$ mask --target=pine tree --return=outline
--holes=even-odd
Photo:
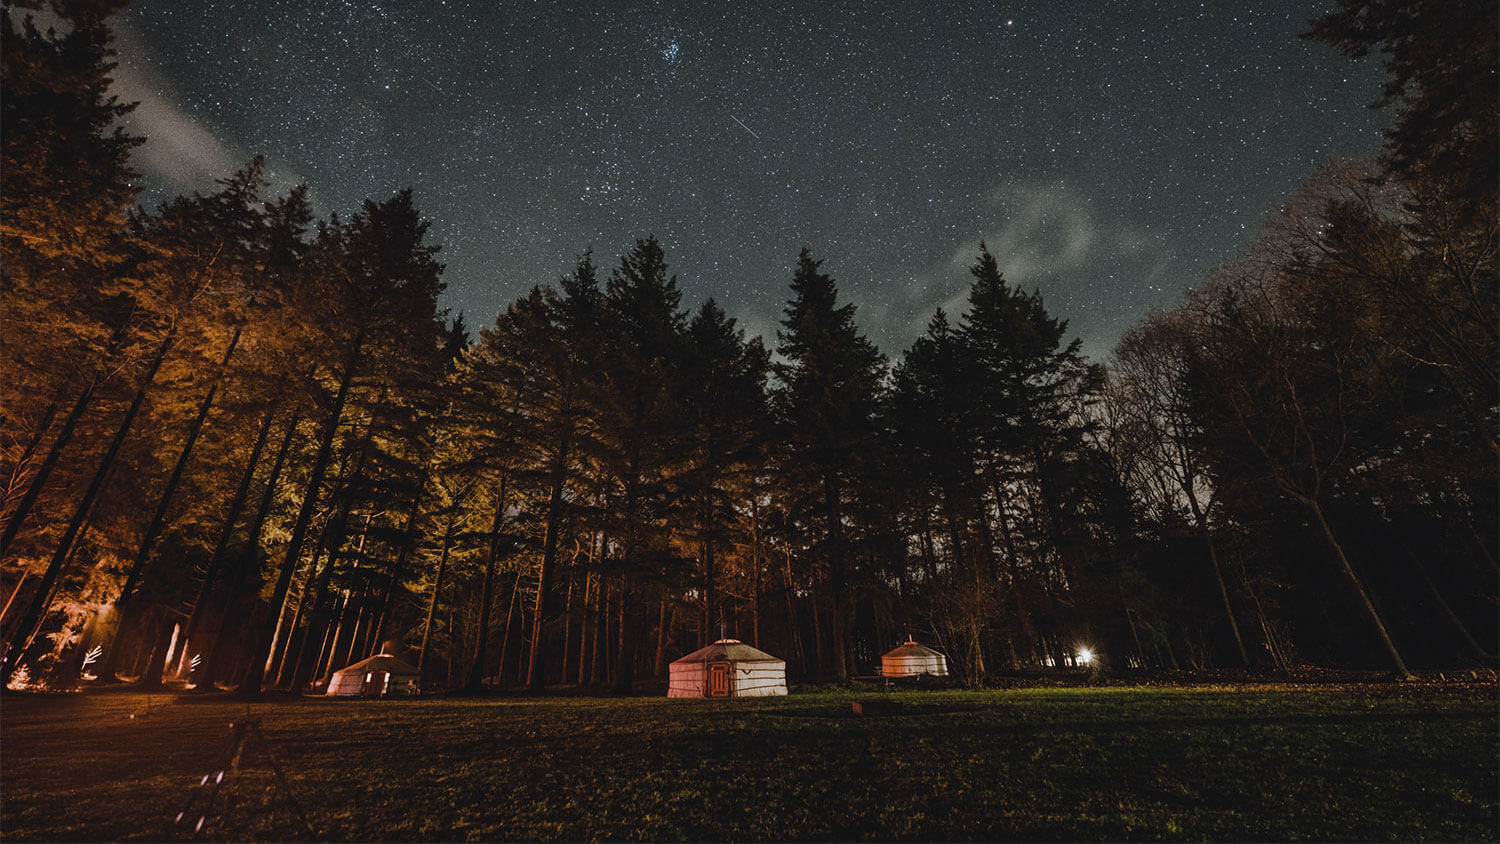
[[[761,467],[769,420],[766,387],[770,357],[758,338],[747,341],[744,334],[711,298],[703,304],[688,326],[682,403],[690,425],[683,444],[690,461],[673,486],[684,517],[691,526],[685,532],[699,558],[702,600],[701,638],[711,640],[726,614],[720,596],[723,590],[724,568],[734,527],[744,513],[742,506],[750,473]]]
[[[126,255],[123,242],[126,214],[137,193],[127,156],[143,139],[125,133],[118,121],[133,108],[108,94],[113,53],[107,17],[121,3],[107,1],[58,4],[59,29],[40,29],[31,13],[7,4],[0,16],[0,175],[0,331],[0,429],[6,433],[0,459],[4,480],[2,555],[10,548],[99,387],[108,376],[107,361],[117,354],[126,316],[118,300],[97,293]]]
[[[381,204],[369,201],[345,224],[336,219],[321,227],[309,255],[308,284],[298,289],[296,306],[320,335],[318,350],[328,362],[331,391],[317,449],[269,605],[279,614],[300,558],[314,511],[324,492],[323,483],[334,454],[334,446],[356,378],[369,377],[378,384],[402,371],[406,362],[420,360],[425,349],[430,354],[438,330],[436,299],[441,290],[442,265],[433,258],[439,247],[423,243],[430,222],[422,219],[407,188]],[[249,674],[239,687],[244,694],[259,693],[275,629],[254,631]]]
[[[779,382],[772,396],[786,447],[783,468],[787,484],[822,528],[816,553],[829,572],[824,595],[831,621],[828,638],[832,657],[832,673],[840,679],[849,675],[852,556],[846,525],[854,474],[859,471],[862,453],[872,444],[875,434],[875,417],[882,388],[884,357],[855,327],[853,304],[837,305],[837,287],[805,247],[800,254],[791,287],[792,293],[778,335],[778,352],[784,360],[773,367]]]
[[[614,687],[628,691],[633,678],[640,629],[639,610],[651,585],[659,592],[663,583],[683,579],[687,564],[672,546],[669,518],[673,508],[671,490],[675,478],[685,467],[686,420],[681,406],[683,367],[687,349],[685,314],[680,309],[681,295],[659,243],[652,237],[639,241],[612,272],[603,296],[605,341],[600,348],[599,382],[590,397],[595,416],[596,434],[593,457],[597,462],[605,500],[603,528],[613,541],[613,551],[605,556],[619,594],[620,618],[616,643]]]

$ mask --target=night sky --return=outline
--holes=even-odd
[[[118,92],[142,103],[130,126],[151,139],[135,158],[153,204],[170,193],[203,190],[259,152],[267,156],[279,187],[306,180],[320,214],[349,211],[410,184],[448,267],[445,305],[477,328],[536,283],[555,281],[587,246],[607,268],[640,236],[658,236],[690,308],[710,296],[772,345],[798,250],[806,244],[859,309],[858,324],[888,353],[897,354],[915,340],[937,305],[960,314],[979,240],[986,239],[1012,282],[1041,290],[1048,307],[1099,356],[1151,306],[1168,306],[1210,269],[1248,244],[1266,214],[1322,162],[1375,153],[1384,115],[1368,108],[1383,79],[1374,60],[1356,64],[1298,35],[1330,2],[1254,0],[1195,3],[1091,2],[762,4],[703,2],[625,4],[135,0],[119,19]]]

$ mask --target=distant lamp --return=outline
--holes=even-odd
[[[1095,654],[1090,648],[1082,647],[1077,654],[1077,662],[1081,665],[1092,665],[1095,659]]]

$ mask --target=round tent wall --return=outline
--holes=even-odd
[[[914,677],[924,675],[943,677],[949,676],[945,655],[912,640],[908,641],[883,655],[881,659],[881,674],[885,677]]]
[[[786,695],[785,662],[769,654],[734,639],[722,639],[670,663],[668,697],[744,697]]]
[[[420,673],[416,668],[388,654],[379,654],[335,672],[331,678],[325,694],[334,697],[398,697],[415,696],[419,693]]]

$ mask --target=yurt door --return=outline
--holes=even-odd
[[[708,697],[726,697],[730,695],[730,688],[732,672],[730,663],[711,663],[709,667]]]

